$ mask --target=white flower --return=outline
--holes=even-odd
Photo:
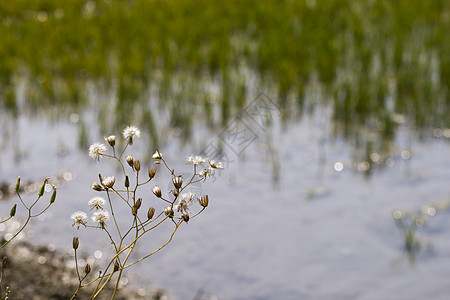
[[[105,203],[105,199],[101,197],[93,197],[88,203],[92,210],[94,208],[99,209],[103,209],[103,207],[102,207]]]
[[[173,207],[179,212],[188,213],[188,206],[193,202],[194,198],[194,194],[190,193],[184,193],[179,196],[178,201],[178,203]]]
[[[213,160],[209,160],[209,163],[212,168],[217,169],[224,169],[223,164],[222,166],[222,162],[216,162]]]
[[[90,157],[95,158],[99,160],[105,153],[107,150],[106,146],[104,144],[100,143],[93,143],[89,148],[89,155]]]
[[[87,222],[83,220],[87,218],[87,214],[86,213],[81,211],[78,211],[73,213],[72,212],[71,219],[75,221],[74,222],[72,225],[73,228],[76,224],[78,230],[80,225],[86,226]]]
[[[114,135],[112,135],[104,139],[112,146],[110,147],[113,147],[115,146],[116,139],[116,136]]]
[[[157,150],[152,156],[153,159],[162,159],[162,153],[161,153]]]
[[[186,159],[188,160],[188,164],[191,164],[198,165],[198,164],[206,162],[206,159],[201,156],[190,156]]]
[[[105,177],[107,178],[103,179],[102,183],[105,187],[110,188],[112,188],[115,182],[115,177],[113,176],[109,176],[111,177]]]
[[[135,126],[128,126],[123,130],[123,134],[124,138],[128,139],[128,143],[131,145],[133,142],[133,138],[136,137],[140,137],[141,131],[140,133],[140,129]]]
[[[99,223],[99,225],[103,227],[105,224],[109,219],[109,215],[107,211],[101,210],[103,211],[98,211],[94,213],[92,217],[92,221]]]
[[[215,173],[214,169],[211,167],[207,168],[206,168],[201,171],[196,175],[198,175],[205,180],[206,180],[206,178],[213,176]]]

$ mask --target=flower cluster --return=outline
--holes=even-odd
[[[204,163],[208,161],[209,166],[203,169],[196,174],[204,181],[209,177],[214,176],[215,174],[215,170],[218,169],[224,169],[222,162],[217,162],[213,160],[205,158],[201,156],[190,156],[186,159],[188,160],[188,164],[192,164],[195,166]]]
[[[72,214],[73,226],[78,229],[82,226],[99,228],[106,233],[114,252],[113,259],[100,273],[101,275],[94,281],[100,281],[92,295],[97,295],[104,287],[109,277],[105,277],[108,272],[115,272],[140,261],[163,249],[167,243],[132,263],[127,263],[127,260],[135,258],[131,253],[138,241],[148,232],[166,224],[175,225],[170,240],[181,224],[186,223],[204,211],[208,205],[209,201],[208,195],[196,195],[186,190],[188,186],[205,180],[214,175],[216,169],[223,169],[222,163],[197,155],[187,157],[187,163],[193,166],[192,175],[184,177],[171,168],[162,153],[156,149],[152,156],[152,164],[148,168],[148,172],[143,177],[141,173],[143,166],[139,160],[126,152],[127,148],[133,145],[133,140],[140,137],[141,133],[140,129],[135,126],[127,126],[122,133],[126,143],[120,151],[116,151],[116,135],[106,137],[104,143],[95,143],[89,147],[89,156],[99,161],[103,158],[111,159],[119,164],[120,176],[112,176],[104,177],[99,173],[99,181],[92,182],[91,187],[94,191],[102,193],[103,197],[99,196],[93,197],[87,203],[92,213],[91,219],[97,226],[89,226],[87,220],[87,214],[81,210]],[[151,181],[161,169],[167,169],[173,186],[170,191],[163,190],[157,185],[152,186],[151,191],[157,199],[152,201],[162,201],[166,203],[163,209],[158,213],[154,207],[149,205],[153,202],[141,197],[148,196],[148,190],[143,192],[140,190]],[[74,251],[78,248],[78,238],[74,237]],[[79,276],[80,288],[85,277]],[[107,223],[112,218],[113,225],[106,227]],[[85,271],[86,275],[90,272],[90,265]],[[121,187],[119,178],[123,178],[123,186]],[[194,207],[194,199],[197,199],[198,205]],[[126,217],[130,218],[129,222],[122,221]],[[122,209],[116,209],[116,205],[122,205]],[[146,206],[145,215],[141,209]],[[109,153],[107,148],[108,144],[111,147]],[[128,227],[123,228],[124,224],[128,224]]]
[[[98,224],[98,226],[102,227],[106,226],[106,222],[109,220],[109,216],[108,212],[104,208],[105,202],[106,202],[104,198],[100,197],[93,197],[88,202],[88,206],[91,207],[91,210],[95,209],[96,210],[93,214],[91,218],[93,222]],[[77,230],[81,226],[87,227],[87,221],[84,220],[88,217],[86,213],[82,211],[78,211],[72,214],[70,219],[74,220],[73,226],[77,226]]]

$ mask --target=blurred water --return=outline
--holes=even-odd
[[[406,126],[399,129],[392,156],[382,162],[386,167],[375,170],[371,177],[367,177],[353,158],[353,146],[332,137],[330,124],[323,120],[328,111],[319,109],[299,122],[282,128],[276,122],[262,131],[241,154],[237,154],[229,147],[224,148],[230,160],[227,170],[217,174],[215,182],[202,184],[202,191],[210,195],[210,205],[204,213],[181,228],[170,245],[163,251],[137,266],[128,276],[141,287],[164,287],[174,299],[192,299],[200,289],[207,297],[215,295],[221,299],[447,299],[450,290],[446,278],[450,276],[448,211],[439,211],[417,233],[423,246],[413,268],[402,250],[403,240],[392,219],[392,211],[397,209],[415,212],[423,206],[449,201],[450,158],[448,141],[442,137],[420,142]],[[103,159],[100,163],[89,159],[86,152],[77,149],[78,127],[69,121],[52,124],[42,119],[29,120],[20,116],[14,127],[14,144],[2,150],[0,172],[2,181],[14,182],[19,175],[25,180],[53,176],[69,169],[74,179],[59,186],[56,204],[26,232],[35,244],[49,244],[63,250],[71,251],[72,236],[80,236],[80,248],[87,254],[102,259],[109,255],[107,238],[99,230],[71,228],[70,213],[79,210],[88,210],[87,201],[97,194],[90,189],[91,182],[96,180],[99,172],[107,176],[118,170],[108,166]],[[190,172],[183,159],[199,150],[173,142],[160,149],[178,172]],[[167,239],[170,227],[151,234],[151,238],[138,248],[138,255],[155,248]],[[150,192],[152,184],[143,189],[144,207],[157,200]],[[18,200],[14,198],[0,203],[2,213]],[[142,149],[137,139],[135,145],[137,153],[143,155],[156,149]],[[168,186],[167,177],[155,179],[163,187]],[[215,142],[219,137],[211,135],[205,138]],[[129,212],[118,208],[116,214]],[[22,158],[15,162],[14,156]]]

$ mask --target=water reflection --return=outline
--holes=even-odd
[[[436,143],[425,149],[416,149],[419,139],[447,143],[450,137],[449,98],[450,75],[449,6],[445,0],[425,1],[227,1],[220,4],[208,1],[92,1],[63,3],[51,1],[29,3],[13,1],[0,3],[0,58],[0,101],[2,158],[12,150],[16,164],[2,161],[1,171],[9,178],[26,173],[31,179],[60,172],[62,166],[71,165],[73,175],[63,175],[63,180],[77,179],[77,184],[64,186],[67,197],[52,217],[52,223],[39,224],[39,237],[48,230],[61,248],[65,245],[66,227],[70,227],[68,208],[75,210],[90,197],[80,192],[80,186],[88,187],[91,181],[85,174],[93,170],[72,147],[74,139],[84,154],[91,143],[111,132],[119,132],[125,125],[136,124],[143,132],[143,155],[149,159],[155,149],[167,148],[177,156],[188,143],[193,153],[211,152],[230,169],[218,182],[221,191],[211,216],[197,227],[180,235],[178,245],[143,271],[159,285],[174,291],[182,300],[202,287],[229,298],[325,298],[346,299],[358,297],[361,290],[381,298],[389,297],[389,290],[376,289],[382,285],[397,290],[402,281],[417,291],[417,282],[427,282],[431,287],[440,287],[439,282],[430,279],[429,273],[448,279],[445,241],[437,260],[441,267],[429,263],[415,273],[405,272],[401,280],[382,263],[397,255],[399,242],[390,214],[393,209],[402,208],[401,216],[392,215],[400,231],[402,249],[414,262],[421,253],[422,233],[435,227],[403,217],[403,208],[443,198],[447,171],[443,168],[446,148],[437,148]],[[246,110],[262,91],[281,114],[264,114],[259,118]],[[185,247],[195,249],[189,253],[208,256],[208,261],[192,256],[174,274],[170,268],[184,251]],[[53,139],[44,138],[47,131],[58,138],[57,159],[40,154],[54,154]],[[422,215],[435,221],[432,207],[410,216]],[[91,259],[104,259],[105,254],[94,245]],[[34,160],[28,169],[16,162]],[[50,124],[38,124],[43,118],[56,125],[49,131]],[[372,181],[360,181],[359,174],[372,177]],[[443,230],[435,239],[447,240]],[[192,286],[193,271],[197,273],[196,286]],[[31,155],[31,149],[39,150],[38,157]],[[238,133],[245,131],[249,134],[240,139]],[[364,275],[359,270],[361,265],[367,266]],[[230,285],[242,294],[229,291]],[[49,242],[46,235],[38,242]],[[280,187],[275,192],[270,182]],[[349,291],[351,284],[360,287]],[[296,266],[303,272],[292,272]]]
[[[333,134],[343,137],[354,145],[356,161],[362,169],[372,170],[367,154],[378,153],[383,157],[392,155],[394,137],[403,122],[418,130],[435,127],[434,135],[444,136],[450,126],[447,112],[449,108],[448,93],[450,66],[447,55],[450,43],[446,30],[449,26],[449,7],[444,0],[430,2],[389,2],[378,0],[365,2],[345,1],[285,1],[269,3],[228,1],[219,5],[207,1],[200,3],[201,9],[189,1],[164,2],[158,1],[119,2],[95,1],[61,4],[57,1],[29,6],[20,3],[2,4],[0,32],[2,37],[0,79],[0,95],[3,113],[35,115],[39,114],[58,119],[69,115],[72,122],[80,124],[80,144],[85,145],[92,121],[96,123],[101,134],[134,123],[150,134],[149,147],[166,143],[167,127],[181,130],[180,138],[190,142],[194,128],[200,125],[216,130],[226,127],[256,95],[259,86],[263,88],[284,112],[283,117],[286,122],[314,109],[319,104],[332,104]]]
[[[403,242],[402,249],[410,264],[414,265],[417,257],[421,251],[425,251],[432,252],[432,243],[423,236],[418,235],[419,228],[427,226],[429,222],[433,226],[430,218],[436,216],[438,211],[443,212],[449,209],[450,205],[450,201],[445,201],[437,204],[422,206],[420,210],[415,213],[413,212],[396,210],[392,212],[392,216],[400,232]],[[425,243],[425,247],[423,247]]]

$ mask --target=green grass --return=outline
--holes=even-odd
[[[178,0],[174,1],[100,1],[16,0],[0,2],[0,105],[4,111],[14,114],[38,111],[47,114],[49,109],[56,115],[68,110],[82,111],[90,107],[86,91],[89,83],[93,83],[99,93],[105,96],[114,90],[118,101],[109,102],[110,108],[99,106],[99,121],[103,128],[118,128],[129,122],[147,122],[146,126],[153,128],[158,117],[156,112],[149,108],[149,88],[158,94],[160,108],[169,111],[170,125],[184,128],[188,134],[193,122],[193,116],[201,116],[201,121],[220,128],[250,100],[245,98],[248,85],[241,71],[242,63],[258,76],[259,88],[273,87],[279,105],[285,109],[287,120],[300,115],[307,108],[322,103],[333,103],[335,132],[362,148],[371,147],[378,151],[387,151],[398,127],[392,114],[403,114],[418,131],[434,127],[446,128],[450,126],[449,108],[450,64],[450,2],[446,0],[420,1],[392,0],[354,1],[349,0],[261,1],[257,0],[241,1]],[[200,82],[218,82],[221,88],[216,102],[220,107],[220,115],[212,118],[209,91]],[[312,103],[307,100],[313,77],[323,90],[323,97]],[[26,105],[19,107],[16,95],[17,85],[21,78],[26,78]],[[154,143],[158,140],[153,132]],[[128,113],[131,108],[136,114]]]

